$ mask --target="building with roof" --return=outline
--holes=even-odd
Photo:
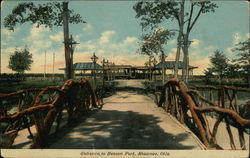
[[[108,65],[102,66],[97,63],[89,62],[78,62],[73,64],[73,68],[75,76],[93,76],[93,73],[95,73],[97,77],[105,77],[106,79],[125,78],[129,79],[130,78],[141,78],[141,79],[145,78],[149,78],[150,75],[152,79],[152,74],[156,76],[161,76],[163,72],[163,69],[165,69],[165,74],[168,74],[167,71],[170,71],[169,75],[170,74],[173,75],[175,65],[175,61],[164,61],[166,62],[161,62],[155,65],[150,67],[146,66],[142,66],[122,65]],[[189,65],[189,74],[193,76],[193,70],[199,67],[197,67]],[[179,61],[178,65],[178,69],[182,69],[184,64],[182,63],[184,62]],[[65,70],[65,68],[60,68],[60,70]]]
[[[89,62],[77,62],[79,63],[74,63],[73,66],[74,71],[78,71],[89,70],[95,70],[93,69],[97,70],[101,70],[104,68],[97,63]]]
[[[167,71],[169,70],[173,73],[175,66],[175,61],[164,61],[166,62],[161,62],[156,65],[155,68],[156,69],[160,70],[164,68],[165,68],[166,72]],[[192,75],[193,75],[193,70],[199,67],[195,66],[193,66],[189,65],[189,74]],[[184,65],[182,61],[179,61],[178,64],[178,69],[183,69]]]
[[[166,62],[161,62],[156,65],[155,68],[158,69],[164,68],[167,69],[172,69],[170,70],[174,69],[175,65],[175,61],[164,61]],[[182,69],[184,64],[182,63],[184,62],[180,61],[178,63],[178,69]],[[191,70],[199,67],[189,65],[189,70]]]

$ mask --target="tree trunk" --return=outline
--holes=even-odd
[[[68,18],[68,2],[63,2],[63,23],[64,35],[64,39],[65,55],[65,67],[66,79],[70,79],[72,78],[71,67],[70,53],[69,40],[69,35]]]
[[[175,61],[174,72],[174,78],[178,79],[178,67],[179,63],[178,65],[180,56],[181,42],[181,33],[179,33],[177,41],[177,48]]]
[[[179,64],[180,53],[182,42],[183,31],[184,25],[184,8],[185,0],[182,0],[180,4],[181,6],[181,8],[179,14],[179,34],[177,40],[177,46],[176,57],[175,61],[174,74],[174,78],[178,78],[178,64],[179,66],[178,62]]]
[[[183,54],[184,54],[183,58],[183,62],[182,75],[183,73],[182,78],[185,83],[189,82],[188,81],[189,71],[189,54],[188,49],[189,45],[188,34],[187,34],[185,35],[184,36],[184,40],[183,44],[184,42],[183,49]]]

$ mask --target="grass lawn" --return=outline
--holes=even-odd
[[[51,86],[62,86],[64,82],[62,81],[45,80],[30,80],[28,81],[12,82],[1,81],[0,84],[0,93],[8,93],[13,92],[24,89],[35,88],[41,88]]]
[[[64,83],[64,81],[60,81],[46,80],[25,80],[27,81],[22,81],[18,82],[14,81],[10,82],[4,81],[0,81],[0,94],[7,93],[15,92],[15,91],[32,88],[42,88],[50,86],[57,86],[59,87],[63,85]],[[102,83],[103,84],[101,79],[97,79],[97,86],[95,87],[102,87]],[[92,87],[93,87],[94,83],[93,79],[88,79]],[[105,82],[105,87],[112,87],[109,83]],[[75,79],[76,81],[79,79]]]

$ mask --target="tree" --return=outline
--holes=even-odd
[[[166,44],[169,39],[175,34],[169,31],[162,28],[159,29],[157,29],[151,34],[146,34],[141,37],[141,41],[139,49],[139,53],[145,54],[151,57],[153,53],[154,54],[163,53],[164,51],[164,47],[163,49],[164,44]]]
[[[64,38],[65,54],[66,74],[66,78],[68,79],[72,78],[72,64],[70,58],[70,51],[69,42],[70,44],[69,38],[68,23],[85,23],[80,15],[81,14],[75,14],[73,10],[69,10],[68,7],[68,2],[65,2],[61,3],[55,2],[43,4],[37,4],[37,5],[32,2],[28,2],[30,3],[20,3],[13,9],[11,14],[10,14],[4,18],[4,26],[13,31],[17,24],[23,24],[27,22],[30,22],[38,27],[41,25],[43,25],[52,29],[53,26],[63,26],[64,30]]]
[[[239,57],[233,60],[236,64],[237,65],[239,66],[239,71],[241,75],[242,76],[246,79],[248,84],[250,85],[250,38],[247,39],[247,40],[243,42],[238,42],[240,43],[236,44],[235,48],[231,49],[234,51],[232,52],[237,52],[238,54],[236,55]]]
[[[205,69],[205,75],[207,74],[211,75],[212,74],[213,76],[217,76],[219,79],[221,85],[222,81],[222,80],[226,75],[228,71],[227,71],[229,66],[228,61],[229,61],[227,57],[226,57],[222,51],[218,50],[217,49],[211,57],[210,55],[210,60],[211,64],[209,68],[208,67],[206,71]]]
[[[211,68],[207,68],[206,71],[205,69],[203,73],[205,74],[205,82],[209,84],[211,83],[211,80],[213,77],[214,76]]]
[[[226,70],[225,76],[228,78],[239,78],[240,74],[239,71],[240,67],[236,64],[232,63],[234,62],[229,62]]]
[[[32,57],[32,53],[31,55],[27,48],[22,49],[24,50],[15,50],[14,54],[10,55],[10,58],[8,68],[9,68],[14,71],[18,73],[24,73],[24,71],[29,70],[30,70],[31,66],[31,65],[33,62]]]
[[[162,27],[167,20],[172,20],[170,21],[176,20],[178,24],[179,28],[178,30],[174,29],[167,29],[170,31],[178,31],[177,43],[177,47],[175,67],[175,76],[177,79],[178,69],[178,64],[180,56],[180,51],[182,48],[183,56],[183,60],[184,66],[182,74],[183,76],[183,80],[187,82],[188,81],[189,59],[189,54],[188,49],[190,45],[189,37],[190,33],[197,21],[201,14],[209,12],[214,12],[218,6],[214,3],[210,2],[209,0],[201,1],[194,1],[190,0],[189,12],[185,12],[185,7],[187,9],[186,0],[177,1],[171,0],[162,1],[160,0],[154,1],[142,1],[135,4],[133,8],[137,12],[136,18],[140,19],[141,24],[143,31],[148,30],[152,30],[158,27]]]

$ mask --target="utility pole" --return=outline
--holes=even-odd
[[[1,54],[2,54],[0,50],[0,76],[1,74]]]
[[[161,58],[162,66],[162,82],[164,85],[165,81],[165,59],[166,57],[163,51],[160,53],[162,53],[160,57]]]
[[[73,79],[74,75],[74,71],[73,68],[74,70],[73,65],[73,55],[76,45],[76,44],[80,44],[78,43],[74,40],[72,35],[70,35],[70,38],[68,44],[70,48],[70,57],[69,61],[70,59],[70,64],[71,76]]]
[[[70,79],[72,78],[71,67],[72,69],[70,55],[69,38],[69,30],[68,19],[69,15],[68,8],[68,2],[63,2],[63,10],[62,14],[63,20],[64,38],[65,55],[65,73],[66,79]]]
[[[46,52],[45,50],[45,54],[44,67],[44,80],[46,77]]]
[[[53,81],[55,78],[54,68],[55,64],[55,53],[53,51]]]

